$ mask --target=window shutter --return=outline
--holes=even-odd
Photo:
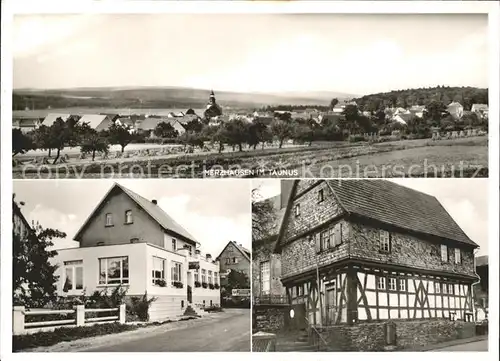
[[[321,250],[321,240],[320,236],[321,232],[316,233],[313,237],[315,238],[316,249],[316,251],[318,254]]]
[[[334,231],[335,229],[335,238],[334,242],[335,246],[341,244],[341,234],[342,236],[341,227],[341,223],[337,223],[335,226]]]

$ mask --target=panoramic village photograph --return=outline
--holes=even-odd
[[[12,207],[13,277],[12,352],[169,352],[250,351],[251,323],[250,303],[251,221],[249,183],[236,180],[146,180],[28,181],[14,181]]]
[[[252,352],[406,351],[488,351],[488,274],[488,202],[487,179],[451,179],[445,180],[418,179],[384,180],[340,179],[252,180]]]
[[[294,178],[335,177],[488,177],[488,18],[486,14],[212,14],[145,14],[15,15],[13,24],[12,165],[14,178],[131,178],[290,177]],[[189,31],[179,31],[189,24]]]

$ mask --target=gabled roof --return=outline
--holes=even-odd
[[[251,253],[249,250],[233,241],[229,241],[220,253],[216,258],[216,260],[219,260],[222,254],[231,243],[236,249],[240,251],[245,258],[249,261],[250,261]]]
[[[71,114],[49,113],[44,119],[42,123],[44,125],[48,127],[52,125],[57,119],[57,118],[61,118],[63,121],[67,121],[71,116]]]
[[[145,198],[117,183],[116,182],[93,211],[85,222],[76,234],[74,240],[78,241],[79,236],[93,218],[96,213],[107,200],[114,191],[121,191],[127,195],[141,208],[150,216],[167,232],[172,233],[183,238],[183,239],[192,243],[198,243],[195,238],[158,206]]]
[[[149,117],[141,121],[140,126],[139,124],[138,129],[145,130],[154,130],[158,124],[162,123],[163,122],[169,124],[170,124],[174,127],[178,126],[179,122],[175,118],[161,117]]]
[[[91,128],[95,129],[109,116],[102,114],[84,114],[80,120],[80,124],[87,123],[88,123]]]
[[[424,234],[454,241],[474,247],[479,247],[464,232],[435,197],[385,180],[325,180],[334,194],[340,206],[346,214],[358,216],[362,218],[374,220],[397,228],[420,234]],[[285,218],[280,231],[279,247],[284,245],[283,233],[286,226]],[[287,208],[287,215],[293,202],[293,196],[296,190],[293,190]]]

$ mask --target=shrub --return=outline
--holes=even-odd
[[[223,311],[222,307],[221,307],[217,305],[212,305],[214,306],[210,306],[204,309],[204,311],[209,312],[223,312]]]
[[[145,322],[149,320],[149,308],[152,303],[158,299],[155,297],[148,299],[146,292],[143,296],[139,297],[131,297],[131,303],[129,308],[127,308],[128,312],[131,317],[136,316],[138,320]]]
[[[202,282],[202,287],[206,289],[208,286],[209,285],[205,282]]]
[[[209,286],[209,288],[213,290],[215,288],[214,284],[210,283]]]
[[[350,135],[348,139],[349,142],[357,142],[366,141],[365,137],[361,135]]]
[[[201,287],[201,283],[199,281],[195,281],[194,284],[195,287],[197,288]]]
[[[35,334],[21,335],[13,336],[13,342],[12,346],[14,352],[25,349],[43,346],[50,346],[58,343],[62,341],[70,341],[78,339],[104,335],[115,333],[120,333],[126,331],[137,329],[140,326],[115,323],[108,323],[90,326],[78,327],[62,327],[49,332],[40,332]]]
[[[216,288],[214,289],[219,289],[220,287],[221,286],[217,283],[215,283],[214,287]]]

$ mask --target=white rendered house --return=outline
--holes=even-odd
[[[97,206],[74,237],[81,247],[59,250],[55,260],[59,266],[57,271],[59,276],[58,294],[62,296],[80,295],[84,293],[89,295],[96,291],[113,288],[121,284],[128,289],[127,296],[141,296],[147,293],[148,297],[157,297],[156,301],[151,304],[149,311],[151,321],[168,319],[182,315],[189,304],[195,309],[220,305],[219,273],[219,262],[213,261],[209,254],[203,256],[199,249],[200,245],[189,233],[162,210],[155,200],[148,200],[116,183]]]

